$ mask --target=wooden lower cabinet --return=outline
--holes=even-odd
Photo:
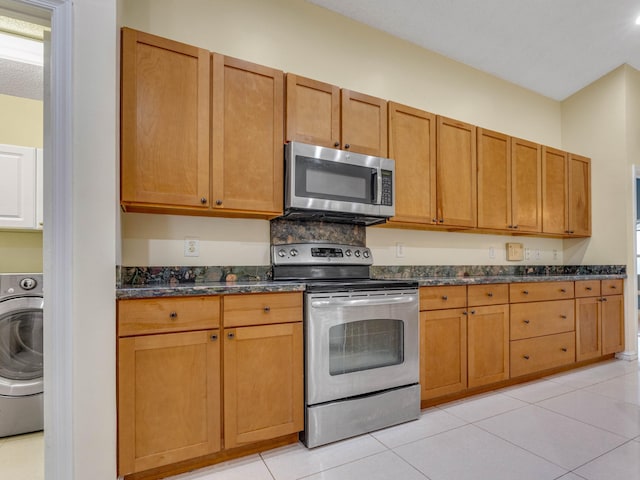
[[[493,305],[492,306],[470,307],[468,314],[467,334],[468,350],[468,387],[470,388],[498,382],[509,378],[509,305]]]
[[[253,326],[225,329],[224,336],[224,445],[227,449],[300,431],[304,428],[303,409],[303,375],[302,322],[271,325]]]
[[[531,338],[511,342],[511,377],[516,377],[552,368],[570,364],[575,362],[575,332],[568,332],[557,334]]]
[[[220,411],[220,342],[217,330],[201,331],[120,338],[118,342],[118,475],[125,475],[216,452],[221,448]]]
[[[603,301],[601,306],[602,310],[602,355],[620,352],[624,349],[624,306],[623,295],[603,296]]]
[[[601,318],[601,311],[602,297],[584,297],[575,300],[576,321],[576,357],[577,361],[587,360],[592,358],[596,358],[602,355]]]
[[[420,379],[422,400],[459,392],[467,388],[467,317],[465,308],[421,312],[421,356]]]

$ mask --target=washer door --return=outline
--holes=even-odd
[[[31,395],[43,392],[43,297],[15,297],[0,302],[0,395],[15,396]]]

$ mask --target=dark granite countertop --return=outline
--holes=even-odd
[[[215,295],[249,293],[288,292],[305,291],[305,282],[274,281],[264,280],[260,281],[185,283],[134,285],[124,285],[116,290],[116,299],[128,299],[204,295]],[[533,275],[499,275],[440,277],[416,277],[412,278],[402,277],[402,280],[413,280],[418,282],[419,286],[460,285],[535,282],[566,281],[624,279],[628,275],[621,273],[615,274]],[[394,276],[385,276],[385,278],[398,279]]]

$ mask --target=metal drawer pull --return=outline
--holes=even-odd
[[[567,315],[561,315],[559,316],[563,319],[567,319]]]
[[[270,310],[270,306],[265,306],[263,309],[263,310],[265,313],[269,313],[271,309]]]
[[[605,297],[604,296],[602,300],[605,302],[606,302],[609,300]]]
[[[567,290],[563,288],[561,289],[560,290],[561,293],[566,293],[567,291]]]
[[[446,301],[447,299],[448,301],[448,296],[444,295],[442,296],[442,300]]]
[[[610,288],[614,289],[618,288],[614,285],[613,284]]]
[[[493,293],[491,292],[489,292],[487,293],[488,297],[493,297]]]
[[[177,312],[173,311],[171,312],[170,312],[169,316],[172,320],[173,319],[177,318],[178,315]]]
[[[216,334],[214,334],[210,336],[210,338],[213,342],[214,341],[218,339],[218,335]]]
[[[525,324],[529,324],[530,322],[530,320],[526,319],[523,321]]]
[[[230,331],[227,335],[229,339],[233,339],[235,337],[235,333],[231,332]]]
[[[522,357],[526,360],[529,360],[530,356],[529,355],[525,355]]]
[[[477,312],[475,310],[471,310],[471,314],[473,315]]]
[[[523,290],[523,292],[521,292],[525,295],[528,295],[529,293],[529,291],[527,290]]]
[[[592,287],[586,287],[587,292],[588,291],[592,291]]]
[[[564,352],[566,352],[569,350],[565,347],[563,347],[560,349]]]

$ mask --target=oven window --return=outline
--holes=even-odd
[[[329,331],[330,348],[329,367],[332,376],[373,369],[400,364],[404,361],[404,351],[403,344],[404,324],[402,320],[386,319],[370,319],[345,323],[331,327]]]

